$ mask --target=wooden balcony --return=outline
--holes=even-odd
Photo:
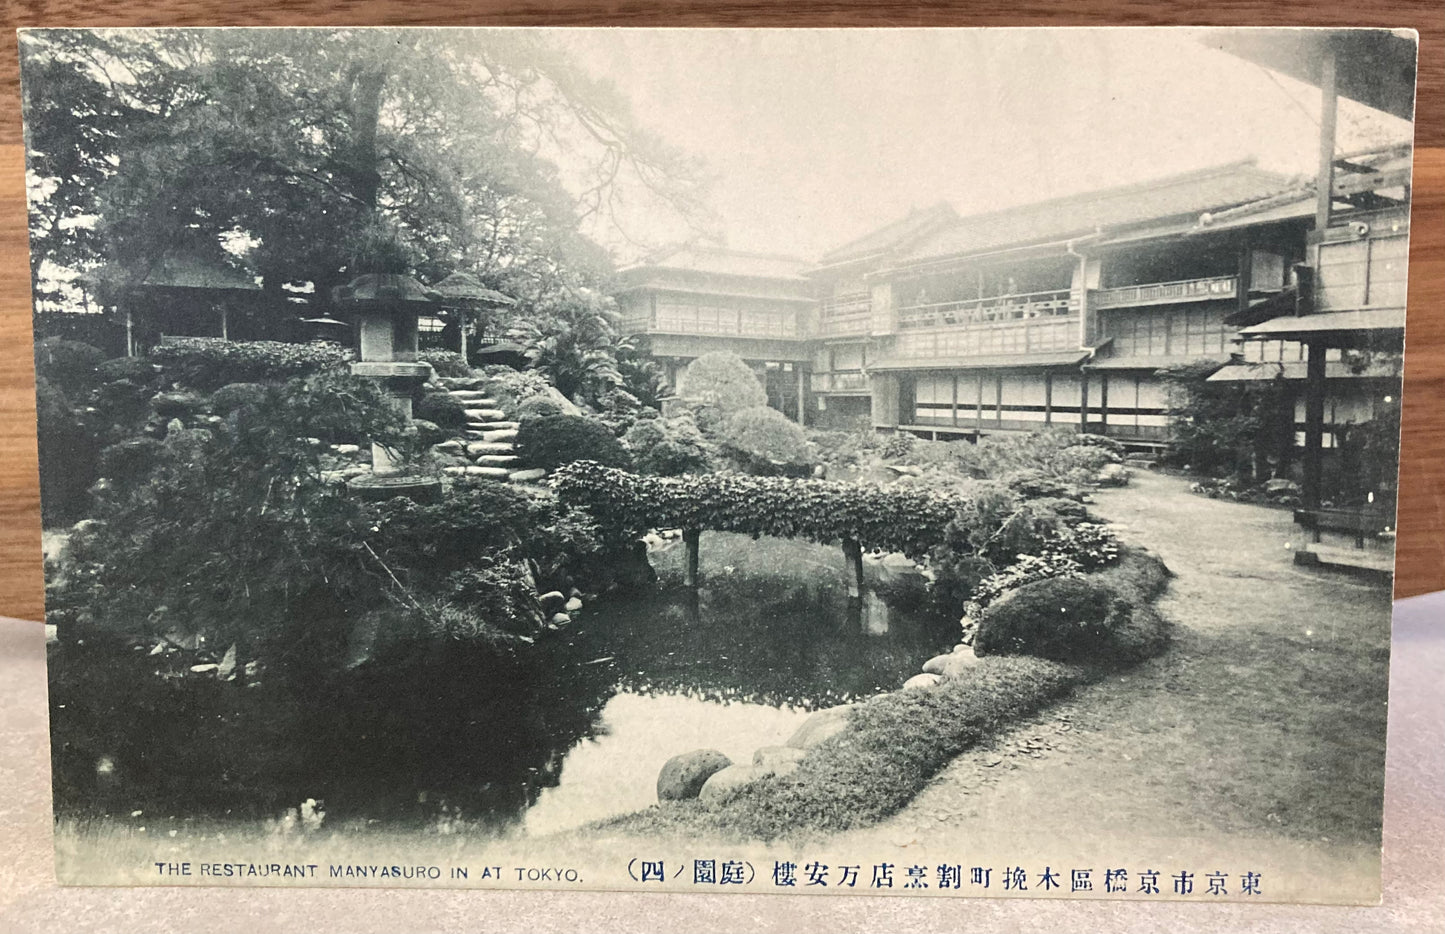
[[[773,339],[787,339],[800,337],[797,314],[791,311],[783,313],[719,308],[659,310],[654,314],[623,317],[620,328],[626,333],[669,334],[695,336],[716,336]]]
[[[1133,307],[1188,302],[1234,299],[1237,294],[1237,278],[1233,276],[1221,276],[1136,285],[1090,291],[1090,306],[1097,309],[1121,307]]]
[[[821,337],[861,336],[869,334],[871,329],[872,309],[871,295],[861,295],[829,300],[823,303],[820,317],[819,332]]]
[[[924,304],[900,308],[897,315],[898,330],[964,327],[1033,320],[1043,318],[1058,318],[1077,315],[1078,306],[1068,289],[1043,292],[998,296],[941,303]]]
[[[899,331],[887,356],[896,360],[954,360],[965,361],[969,358],[1034,354],[1077,350],[1080,346],[1080,316],[1076,313],[1045,315],[1029,318]]]

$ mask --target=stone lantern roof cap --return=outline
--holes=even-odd
[[[357,304],[434,303],[440,296],[410,275],[387,273],[368,273],[357,276],[348,283],[334,287],[332,291],[333,301],[340,305]]]

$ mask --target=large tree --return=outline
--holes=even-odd
[[[615,91],[589,80],[534,34],[457,30],[165,30],[27,33],[24,43],[33,199],[44,203],[43,218],[59,214],[94,216],[94,225],[40,221],[52,235],[38,242],[38,260],[76,268],[106,261],[132,275],[178,248],[223,259],[242,252],[273,290],[283,283],[314,283],[319,300],[366,261],[402,267],[431,279],[460,268],[531,305],[556,301],[603,280],[610,264],[605,253],[580,232],[583,219],[607,212],[614,198],[646,196],[692,220],[703,217],[693,168],[637,128]],[[55,161],[84,133],[87,173],[67,172]]]

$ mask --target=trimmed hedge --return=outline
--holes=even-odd
[[[679,477],[646,477],[580,460],[556,472],[553,486],[562,500],[587,510],[604,530],[637,536],[653,528],[681,528],[808,540],[827,545],[849,538],[860,542],[864,549],[900,552],[919,559],[944,540],[945,531],[963,503],[957,499],[921,489],[898,489],[838,481],[793,479],[721,474]]]
[[[168,375],[180,384],[208,392],[230,383],[249,382],[277,382],[339,368],[353,359],[351,352],[334,344],[318,343],[303,344],[267,341],[237,342],[213,338],[178,338],[152,348],[150,358],[162,366]]]
[[[1132,664],[1160,653],[1169,644],[1168,626],[1150,604],[1167,583],[1168,573],[1161,562],[1150,556],[1132,553],[1113,567],[1088,577],[1057,577],[1023,584],[994,601],[984,611],[973,646],[977,655],[1026,655],[1072,663],[1109,667]]]

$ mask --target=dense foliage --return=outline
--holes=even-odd
[[[586,461],[616,467],[630,466],[631,461],[626,449],[607,426],[596,419],[572,415],[553,415],[527,419],[521,423],[516,440],[517,454],[530,466],[550,470],[575,461]]]
[[[1294,405],[1284,378],[1273,380],[1212,382],[1208,381],[1219,365],[1203,361],[1160,370],[1168,391],[1172,440],[1169,456],[1170,462],[1210,476],[1232,476],[1263,479],[1288,460],[1293,439]]]
[[[413,414],[415,418],[427,420],[443,428],[454,429],[463,429],[467,423],[466,406],[446,391],[425,390],[413,401]]]
[[[670,476],[707,472],[712,467],[712,457],[707,443],[690,412],[670,418],[657,417],[637,419],[621,439],[631,455],[637,472],[645,475]]]
[[[724,421],[717,437],[728,452],[751,473],[768,474],[789,468],[806,467],[811,465],[816,455],[803,428],[777,410],[764,406],[757,406],[736,411]]]
[[[953,522],[960,502],[922,489],[901,490],[839,481],[789,479],[720,474],[680,477],[645,477],[589,462],[574,462],[556,473],[553,484],[561,501],[588,511],[604,532],[633,537],[653,528],[679,528],[798,538],[829,545],[847,539],[859,541],[864,548],[921,557],[944,538],[946,528]]]
[[[455,351],[436,349],[425,349],[418,353],[417,358],[419,362],[429,363],[439,377],[464,378],[472,375],[471,369],[461,354]]]
[[[267,341],[241,342],[209,338],[178,338],[157,346],[151,351],[150,360],[161,365],[178,384],[205,391],[213,390],[229,383],[246,382],[274,382],[340,368],[351,360],[351,353],[337,345],[325,343],[302,344]]]

